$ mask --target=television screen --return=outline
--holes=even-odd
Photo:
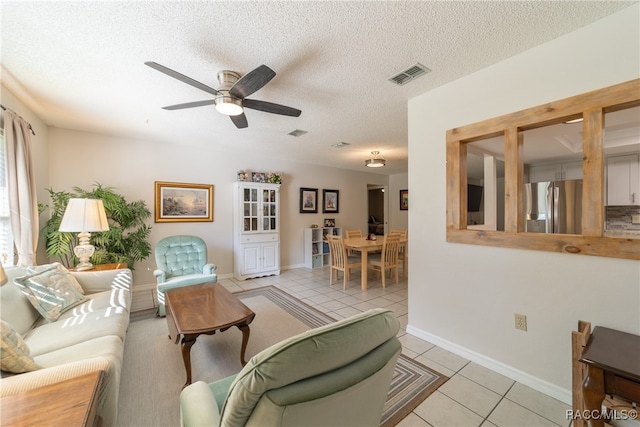
[[[479,212],[480,208],[483,190],[484,187],[471,184],[468,184],[467,205],[467,212]]]

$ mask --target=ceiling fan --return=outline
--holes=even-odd
[[[252,109],[269,113],[295,117],[300,116],[301,110],[286,106],[269,102],[246,98],[267,84],[277,74],[265,65],[261,65],[243,76],[233,71],[226,70],[220,71],[217,75],[220,87],[215,89],[155,62],[150,61],[145,64],[167,75],[215,96],[213,99],[186,103],[162,107],[167,110],[173,110],[197,107],[209,105],[215,105],[217,111],[223,114],[228,115],[237,128],[246,128],[248,124],[247,119],[244,113],[244,108]]]

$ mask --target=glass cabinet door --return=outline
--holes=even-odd
[[[244,231],[258,231],[258,193],[257,189],[253,188],[245,188],[243,192],[243,217]]]
[[[263,189],[262,197],[263,203],[263,231],[276,231],[277,225],[276,217],[277,218],[276,190],[270,189]]]

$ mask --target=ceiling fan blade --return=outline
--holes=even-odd
[[[276,74],[274,71],[265,65],[261,65],[238,79],[229,91],[230,94],[241,99],[254,93],[268,83]]]
[[[243,99],[243,105],[244,107],[265,112],[295,117],[299,117],[301,113],[301,110],[286,106],[269,102],[257,100],[249,99]]]
[[[185,83],[202,90],[213,95],[220,95],[221,93],[215,89],[208,86],[193,79],[182,74],[157,63],[152,61],[149,61],[144,64],[169,76],[179,80]]]
[[[234,116],[229,116],[236,127],[240,129],[249,127],[248,126],[248,124],[246,116],[243,112],[242,114]]]
[[[199,101],[180,104],[179,104],[163,107],[162,108],[166,110],[174,110],[190,108],[204,106],[208,105],[212,105],[216,102],[213,100],[207,100],[203,101]]]

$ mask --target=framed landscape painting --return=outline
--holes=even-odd
[[[195,184],[155,181],[155,222],[213,222],[213,185],[203,184]]]
[[[323,213],[339,213],[339,190],[323,190]]]
[[[318,211],[317,205],[318,193],[318,189],[310,188],[300,188],[300,213],[317,213]]]

